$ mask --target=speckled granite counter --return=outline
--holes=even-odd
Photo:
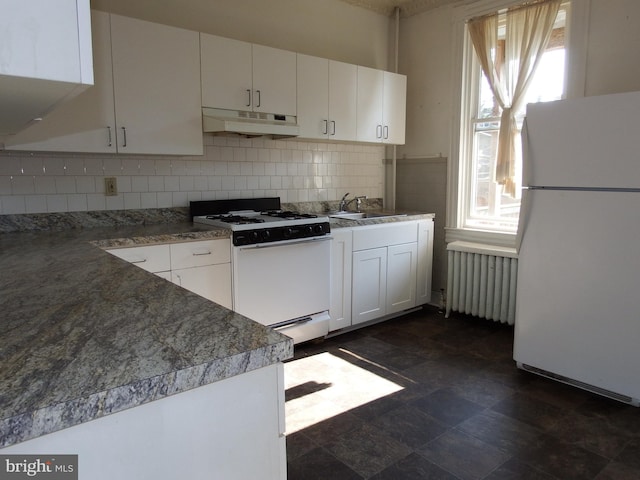
[[[6,233],[0,237],[0,448],[32,438],[278,362],[291,357],[294,345],[290,339],[227,309],[189,292],[106,253],[90,242],[103,246],[132,245],[213,238],[228,235],[224,230],[180,223],[172,224],[47,232]]]

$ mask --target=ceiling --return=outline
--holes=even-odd
[[[393,15],[396,7],[400,7],[400,16],[407,17],[427,11],[448,4],[459,3],[459,0],[341,0],[347,3],[367,9],[386,16]]]

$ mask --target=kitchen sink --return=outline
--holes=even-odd
[[[350,220],[355,220],[375,218],[386,218],[399,217],[406,216],[406,214],[396,214],[376,212],[336,212],[327,216],[334,218]]]

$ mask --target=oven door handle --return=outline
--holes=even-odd
[[[302,317],[288,320],[269,325],[271,328],[278,329],[288,326],[306,323],[312,320],[312,316],[308,316],[306,317]]]
[[[309,243],[315,243],[323,241],[330,241],[333,237],[329,235],[325,235],[327,236],[309,238],[301,240],[281,241],[271,243],[257,244],[245,246],[235,247],[241,250],[256,249],[262,249],[279,247],[302,244]]]

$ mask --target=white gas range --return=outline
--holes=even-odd
[[[230,229],[232,239],[233,307],[235,311],[263,324],[270,326],[293,338],[298,343],[327,335],[329,326],[331,234],[329,221],[327,217],[280,210],[280,198],[191,202],[191,211],[194,223],[201,223]]]

